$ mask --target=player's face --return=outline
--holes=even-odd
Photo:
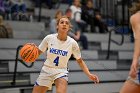
[[[75,6],[79,6],[80,4],[80,0],[74,0],[74,4]]]
[[[59,22],[57,27],[58,29],[58,34],[59,32],[62,33],[68,33],[68,32],[70,28],[70,22],[68,18],[61,18]]]

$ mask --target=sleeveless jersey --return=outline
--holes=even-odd
[[[58,34],[56,33],[57,34],[52,34],[48,35],[44,38],[39,46],[39,49],[43,52],[45,52],[47,49],[47,58],[44,64],[50,67],[57,68],[61,68],[66,69],[67,67],[67,65],[68,61],[72,54],[73,54],[76,59],[82,58],[81,57],[81,53],[77,42],[72,38],[68,36],[67,35],[67,40],[65,41],[60,41],[57,37]]]

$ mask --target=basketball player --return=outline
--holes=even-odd
[[[140,2],[136,3],[135,3],[130,10],[132,10],[129,12],[133,13],[131,17],[130,16],[130,21],[134,35],[135,42],[134,46],[134,50],[133,59],[130,70],[128,79],[127,79],[122,88],[120,91],[120,93],[140,93],[140,80],[139,82],[140,78],[140,73],[138,69],[140,69],[139,66],[140,49]]]
[[[38,47],[40,52],[45,52],[47,48],[47,59],[44,64],[44,66],[43,66],[39,76],[37,79],[33,89],[33,92],[31,93],[46,93],[46,91],[51,89],[53,83],[55,83],[56,89],[56,93],[66,93],[67,89],[68,79],[68,74],[67,65],[68,61],[72,54],[73,54],[77,62],[86,75],[92,80],[96,83],[99,83],[99,80],[97,76],[93,74],[90,73],[86,65],[82,59],[81,56],[80,50],[78,45],[76,41],[67,35],[69,30],[71,29],[71,24],[69,20],[66,16],[62,16],[57,22],[57,33],[55,34],[51,34],[46,36]]]

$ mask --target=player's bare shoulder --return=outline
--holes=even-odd
[[[130,17],[130,20],[131,24],[140,23],[140,11],[138,12],[137,12]]]

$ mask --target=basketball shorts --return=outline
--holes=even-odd
[[[61,78],[63,78],[67,80],[68,82],[68,70],[66,69],[62,69],[52,68],[47,66],[43,66],[41,70],[40,74],[35,83],[35,86],[44,86],[48,87],[49,91],[50,90],[52,89],[52,85],[56,79]]]
[[[137,84],[140,84],[140,69],[139,69],[136,79],[134,79],[129,76],[128,79],[129,80],[131,80]]]

